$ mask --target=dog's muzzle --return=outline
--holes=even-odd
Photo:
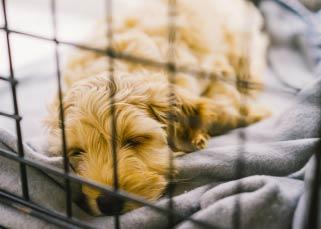
[[[82,193],[77,201],[78,206],[80,207],[87,212],[94,213],[92,212],[97,212],[98,209],[102,215],[114,215],[121,214],[122,211],[124,206],[124,200],[116,196],[105,194],[99,195],[96,199],[96,206],[99,208],[94,210],[89,206],[87,196],[83,194]]]
[[[120,214],[124,206],[124,200],[118,197],[106,194],[100,196],[96,199],[97,205],[100,211],[105,215],[111,215]]]

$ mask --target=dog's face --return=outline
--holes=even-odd
[[[144,112],[130,105],[120,105],[115,107],[115,118],[113,119],[110,114],[102,114],[109,111],[103,110],[101,116],[107,116],[103,123],[99,117],[87,117],[87,115],[79,117],[80,122],[71,123],[67,128],[67,136],[69,136],[69,158],[75,171],[81,176],[112,187],[114,183],[113,154],[114,150],[117,158],[117,167],[119,188],[126,191],[143,197],[150,200],[157,200],[162,194],[166,186],[166,177],[168,170],[168,157],[169,149],[166,142],[166,136],[160,124],[151,118]],[[103,195],[98,191],[87,186],[83,186],[82,191],[91,210],[95,214],[111,214],[119,210],[129,210],[134,207],[133,203],[127,203],[124,207],[122,202],[111,196]],[[113,122],[115,122],[115,135],[113,136]]]
[[[68,157],[71,165],[75,172],[82,177],[112,187],[114,183],[113,152],[117,158],[118,183],[119,189],[141,196],[149,200],[157,200],[164,193],[167,183],[167,178],[169,171],[169,162],[170,154],[177,151],[190,152],[204,147],[204,140],[197,132],[202,129],[200,116],[203,120],[211,119],[212,109],[204,99],[197,99],[188,92],[175,87],[175,107],[169,103],[169,85],[164,73],[141,72],[126,74],[115,72],[113,83],[106,73],[99,76],[94,76],[76,83],[65,93],[63,100]],[[125,212],[139,206],[131,202],[124,202],[83,184],[82,188],[83,198],[82,202],[95,215]],[[59,123],[59,105],[52,105],[52,110],[47,122],[49,129],[49,151],[55,153],[61,153],[61,129]],[[168,141],[169,122],[168,117],[170,111],[172,115],[170,141]],[[111,95],[113,99],[113,113],[111,103]]]
[[[167,136],[163,124],[157,120],[146,105],[135,96],[141,93],[127,88],[126,80],[120,80],[113,84],[105,78],[99,77],[92,79],[77,83],[64,95],[65,131],[67,139],[68,156],[72,167],[77,174],[84,178],[112,187],[114,183],[113,174],[113,152],[115,151],[117,157],[118,171],[118,181],[119,189],[141,196],[149,200],[156,200],[163,194],[167,184],[166,178],[168,171],[168,162],[170,150],[167,143]],[[98,215],[105,214],[111,214],[128,211],[138,206],[131,202],[124,202],[111,196],[106,195],[95,189],[86,185],[82,185],[83,200],[92,214]],[[48,121],[50,130],[49,143],[51,152],[61,152],[61,130],[57,121],[57,116],[51,115]],[[114,93],[115,104],[113,116],[111,112],[110,93]],[[151,95],[144,91],[149,100]],[[55,105],[55,114],[59,113]],[[130,98],[137,102],[131,102]]]

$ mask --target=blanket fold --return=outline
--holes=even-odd
[[[267,176],[252,176],[243,179],[229,182],[218,186],[204,193],[201,199],[201,210],[191,217],[209,223],[217,228],[233,228],[237,222],[238,228],[253,228],[268,229],[273,228],[277,229],[289,228],[291,224],[293,214],[298,200],[303,190],[303,182],[298,180]],[[192,222],[185,222],[177,228],[195,228]],[[255,214],[255,220],[252,218]],[[236,213],[235,209],[238,209]]]
[[[179,174],[176,178],[174,204],[174,211],[181,215],[212,224],[216,228],[233,228],[236,224],[243,229],[276,229],[291,228],[298,229],[302,228],[305,222],[309,197],[309,189],[315,163],[312,155],[317,152],[320,145],[321,103],[321,77],[317,78],[305,68],[301,50],[292,45],[300,34],[306,29],[301,22],[299,28],[277,29],[275,25],[280,18],[290,21],[295,20],[270,0],[265,2],[262,6],[269,25],[273,26],[271,35],[275,37],[276,44],[271,48],[277,51],[272,53],[275,61],[272,65],[277,65],[288,79],[294,80],[301,91],[297,94],[287,94],[287,100],[282,100],[282,94],[272,94],[277,92],[270,92],[266,98],[272,98],[280,112],[269,119],[248,127],[232,131],[224,135],[212,138],[207,149],[185,155],[177,159]],[[66,210],[65,201],[65,189],[63,180],[44,171],[27,167],[28,179],[31,200],[56,212],[64,214]],[[143,207],[125,214],[120,217],[121,228],[133,229],[138,228],[155,229],[168,227],[168,217],[148,207]],[[56,226],[32,216],[17,211],[4,204],[0,198],[0,225],[12,228],[56,228]],[[0,188],[17,195],[21,195],[19,164],[0,155]],[[46,153],[46,146],[41,138],[27,139],[24,145],[25,157],[29,160],[62,169],[62,157],[52,157]],[[113,217],[93,217],[87,214],[73,202],[73,217],[87,223],[96,228],[111,228],[115,225]],[[0,148],[13,152],[17,152],[16,137],[5,129],[0,129]],[[201,227],[189,221],[174,217],[175,227],[181,229]],[[273,77],[275,73],[270,68],[267,74],[267,86],[276,86],[279,90],[285,87]],[[163,198],[156,203],[158,207],[167,208],[169,199]],[[73,183],[73,198],[76,198],[79,187]],[[240,131],[245,132],[245,142],[240,141]],[[286,59],[291,65],[282,65],[282,59]],[[300,79],[305,73],[308,77],[304,80]],[[291,43],[290,47],[283,45]],[[297,72],[295,68],[303,70]],[[40,82],[45,87],[45,82]]]

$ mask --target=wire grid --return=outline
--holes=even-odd
[[[112,123],[112,139],[113,170],[114,182],[113,187],[104,186],[94,182],[69,173],[69,163],[67,155],[67,140],[65,134],[61,76],[59,50],[59,45],[65,45],[99,53],[108,56],[108,74],[112,82],[114,79],[114,60],[117,59],[132,62],[139,63],[161,69],[167,69],[169,82],[173,85],[176,73],[188,73],[200,78],[208,78],[214,81],[221,80],[232,84],[236,84],[245,94],[247,90],[260,89],[261,85],[247,80],[245,75],[241,80],[234,81],[225,79],[221,76],[211,72],[207,72],[201,69],[194,69],[187,66],[180,66],[176,64],[174,60],[175,46],[175,32],[176,0],[168,0],[168,40],[169,44],[168,53],[168,59],[164,62],[159,62],[125,53],[116,52],[112,47],[113,37],[113,4],[112,0],[106,0],[107,31],[108,45],[107,49],[98,49],[57,39],[56,8],[56,0],[51,0],[51,12],[53,32],[53,38],[46,37],[11,29],[9,27],[7,13],[6,0],[2,0],[2,8],[4,20],[4,25],[0,30],[4,30],[8,55],[9,69],[10,77],[0,76],[0,80],[10,84],[14,109],[14,113],[11,114],[0,111],[0,115],[14,120],[16,125],[16,129],[18,152],[12,152],[4,149],[0,149],[0,156],[13,160],[19,163],[21,182],[22,196],[15,195],[0,188],[0,203],[8,205],[18,210],[62,227],[73,228],[92,228],[92,226],[73,217],[72,210],[72,194],[70,185],[71,181],[80,184],[85,184],[98,190],[105,194],[130,201],[146,206],[168,217],[168,228],[174,227],[175,223],[184,220],[188,220],[197,226],[203,228],[214,228],[214,226],[187,216],[175,212],[173,196],[174,185],[172,172],[173,168],[173,154],[169,152],[169,164],[170,162],[168,177],[169,182],[168,189],[168,207],[164,208],[142,198],[126,192],[118,188],[118,176],[116,144],[117,132],[115,122]],[[61,125],[62,135],[62,147],[64,160],[63,165],[64,171],[49,165],[46,165],[26,159],[24,155],[23,141],[21,131],[21,116],[19,112],[16,89],[18,81],[15,79],[11,53],[11,49],[10,34],[15,34],[35,39],[49,41],[55,44],[55,53],[56,73],[58,85],[58,93],[60,108],[60,112],[59,117]],[[62,177],[65,181],[66,205],[66,213],[64,214],[55,212],[31,201],[29,197],[28,176],[26,166],[34,168],[43,172]],[[313,203],[318,203],[319,198],[318,193],[321,156],[319,152],[316,156],[317,162],[315,177],[311,191],[311,203],[309,211],[309,220],[306,228],[317,228],[318,205]],[[240,131],[239,138],[240,142],[239,156],[235,173],[241,178],[243,169],[242,158],[242,154],[246,140],[246,135],[245,131]],[[240,206],[238,198],[235,203],[235,210],[233,216],[233,228],[239,228],[241,220],[240,217]],[[172,126],[172,114],[170,110],[168,117],[168,143],[171,144]],[[168,101],[172,108],[175,106],[175,100],[173,100],[174,88],[170,86],[170,93]],[[110,95],[111,115],[115,120],[115,111],[113,94]],[[271,91],[276,92],[285,92],[292,95],[296,92],[275,88],[267,88]],[[115,228],[120,228],[120,215],[116,214],[114,224]],[[257,3],[260,1],[252,1]]]

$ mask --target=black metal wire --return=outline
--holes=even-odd
[[[235,179],[241,179],[243,176],[244,163],[243,162],[244,157],[243,157],[245,150],[244,144],[246,143],[246,134],[243,128],[239,130],[238,137],[239,140],[238,145],[239,145],[237,153],[238,153],[237,160],[236,158],[234,173],[235,171]],[[241,226],[241,210],[240,195],[236,195],[233,214],[232,217],[232,228],[235,229],[239,229]],[[241,96],[240,101],[241,99],[240,105],[241,103],[240,111],[239,109],[241,122],[245,121],[245,118],[242,112],[242,105],[246,105],[246,88],[242,87],[239,91]],[[237,189],[236,193],[241,193],[242,189],[242,182],[238,181],[237,185]],[[247,55],[246,53],[245,56]]]
[[[316,229],[320,228],[319,216],[320,208],[319,210],[320,204],[320,197],[321,169],[321,141],[319,141],[317,149],[319,150],[315,153],[315,162],[313,170],[313,175],[311,181],[311,182],[308,187],[307,187],[309,191],[309,195],[308,196],[310,197],[306,204],[307,204],[307,215],[308,219],[305,224],[303,228],[310,229]],[[318,137],[320,138],[321,136],[321,123],[319,123]]]
[[[18,149],[18,153],[19,157],[23,158],[24,156],[24,150],[21,129],[21,122],[20,124],[21,119],[19,113],[17,96],[15,84],[9,84],[11,85],[11,89],[14,109],[14,113],[16,126],[17,141]],[[2,6],[4,21],[4,25],[6,37],[6,43],[7,47],[8,57],[10,76],[11,81],[14,82],[16,81],[14,76],[14,72],[12,60],[11,51],[10,36],[8,30],[7,32],[8,27],[8,23],[6,7],[6,0],[2,0]],[[29,195],[28,184],[26,167],[23,163],[19,163],[20,171],[21,186],[22,192],[23,197],[27,200],[29,200]]]
[[[17,81],[16,80],[11,78],[12,77],[6,77],[0,76],[0,80],[9,82],[10,83],[16,85],[17,83]]]
[[[241,105],[239,110],[240,116],[240,122],[246,124],[246,115],[243,114],[244,111],[242,109],[245,105],[244,110],[248,103],[247,99],[248,91],[247,85],[243,85],[242,82],[248,80],[250,72],[251,66],[250,67],[251,59],[251,55],[250,57],[251,52],[250,48],[251,40],[249,36],[247,39],[243,40],[243,50],[242,57],[246,59],[246,61],[243,60],[239,67],[241,67],[241,71],[236,79],[241,81],[240,83],[237,83],[237,87],[240,94],[240,103]],[[244,158],[246,138],[246,134],[245,129],[241,128],[238,133],[239,145],[237,153],[238,153],[237,159],[235,163],[235,178],[238,179],[237,188],[236,194],[238,194],[242,192],[242,187],[243,185],[240,179],[244,176],[243,172],[244,168]],[[242,213],[241,204],[241,195],[236,195],[234,209],[232,217],[233,222],[232,223],[232,229],[238,229],[242,227],[242,221],[241,217]],[[249,23],[244,23],[244,26],[252,25],[250,21],[253,15],[248,15],[247,19]],[[255,5],[259,3],[259,1],[255,1]],[[248,28],[244,28],[245,30]]]
[[[321,176],[320,178],[321,166],[321,142],[317,145],[319,150],[315,153],[315,163],[312,180],[310,186],[308,187],[309,189],[310,198],[307,202],[308,215],[308,219],[305,224],[303,228],[310,229],[316,229],[320,227],[318,218],[320,210],[319,208],[320,194],[320,182]],[[317,27],[321,24],[314,19],[311,12],[306,8],[299,2],[292,1],[286,0],[276,0],[281,6],[296,15],[307,25],[308,33],[309,38],[320,35],[316,33]],[[318,136],[321,137],[321,124],[319,124],[319,131]]]
[[[319,201],[320,197],[319,193],[320,189],[320,176],[321,168],[320,170],[321,162],[321,144],[320,142],[318,147],[319,151],[315,154],[315,164],[313,174],[313,178],[309,187],[310,189],[310,199],[307,204],[308,204],[308,219],[306,224],[304,228],[309,229],[316,229],[320,228],[318,224],[318,220],[319,214],[318,216],[319,208]]]
[[[95,48],[86,45],[60,40],[59,39],[55,40],[47,37],[29,33],[15,30],[13,29],[4,29],[11,33],[25,36],[50,42],[55,42],[58,44],[64,45],[90,51],[116,59],[136,63],[140,63],[147,66],[163,69],[168,69],[170,63],[166,62],[159,62],[147,58],[135,56],[125,52],[118,52],[112,48],[103,49]],[[197,77],[204,79],[218,80],[224,82],[235,85],[236,81],[232,79],[228,79],[216,73],[206,71],[202,69],[195,68],[188,66],[176,65],[171,67],[172,69],[175,68],[176,73],[183,73],[190,74]],[[261,89],[263,85],[258,83],[249,81],[247,82],[243,82],[247,86],[249,90],[256,90]],[[281,89],[274,88],[276,91]]]
[[[174,123],[173,117],[176,104],[175,95],[175,91],[174,87],[176,78],[175,57],[175,49],[176,27],[175,22],[177,12],[176,0],[168,0],[168,48],[167,52],[168,60],[168,65],[167,72],[169,84],[168,85],[169,88],[168,101],[170,107],[169,112],[167,116],[168,124],[168,142],[170,146],[175,144],[172,143],[174,137]],[[169,168],[167,176],[168,180],[167,195],[169,199],[168,206],[169,211],[172,211],[174,207],[174,203],[173,198],[174,193],[175,185],[173,181],[174,177],[174,163],[173,165],[174,156],[172,150],[169,150]],[[168,214],[168,228],[173,228],[175,223],[174,218],[172,214]]]
[[[110,88],[110,95],[109,93],[110,103],[111,123],[112,149],[113,171],[113,185],[114,191],[118,191],[119,187],[118,175],[118,171],[117,148],[117,138],[118,140],[117,133],[116,123],[115,108],[115,103],[114,94]],[[107,30],[108,46],[108,50],[112,50],[113,44],[113,1],[111,0],[107,0],[106,4],[107,22]],[[108,73],[110,80],[113,86],[115,84],[114,75],[114,58],[109,56],[108,61]],[[118,229],[120,228],[120,219],[119,212],[116,212],[114,218],[115,228]]]
[[[0,229],[6,229],[8,228],[0,224]]]
[[[64,173],[67,174],[69,173],[69,160],[67,154],[67,142],[65,130],[65,121],[62,90],[61,73],[60,67],[59,48],[59,44],[57,41],[57,21],[56,4],[56,0],[51,0],[51,11],[52,21],[53,35],[53,39],[55,43],[55,55],[56,73],[58,85],[58,89],[59,111],[59,121],[61,132],[62,147],[63,157],[63,161]],[[66,190],[66,213],[67,217],[72,217],[72,205],[71,188],[70,181],[69,179],[65,179]]]
[[[122,190],[115,191],[114,189],[104,185],[99,184],[91,180],[88,180],[78,176],[70,173],[66,174],[60,169],[53,166],[43,164],[39,162],[35,162],[25,158],[18,157],[15,152],[14,152],[0,148],[0,155],[11,160],[16,161],[22,163],[31,167],[42,171],[47,172],[65,179],[69,179],[71,181],[76,183],[81,184],[87,185],[96,189],[111,196],[121,198],[125,200],[131,201],[150,208],[162,214],[172,214],[179,220],[188,220],[199,226],[203,228],[213,228],[213,226],[205,222],[200,221],[181,214],[174,211],[170,212],[168,208],[164,208],[156,205],[155,204],[140,197]]]
[[[311,200],[307,201],[308,207],[308,220],[305,228],[314,229],[320,228],[320,222],[319,218],[320,210],[320,197],[321,169],[321,141],[318,145],[318,150],[315,154],[315,159],[316,163],[315,164],[314,171],[310,188],[310,199]],[[316,27],[320,25],[321,24],[316,24],[317,22],[312,21],[310,17],[307,20],[309,25],[309,36],[314,37],[320,37],[321,33],[316,32],[318,28]],[[319,127],[318,136],[321,137],[321,123],[319,123]]]
[[[0,116],[2,116],[10,118],[15,120],[19,120],[18,121],[22,119],[22,117],[18,115],[12,114],[10,114],[3,112],[0,111]]]
[[[65,217],[65,215],[58,213],[43,207],[30,201],[27,201],[22,198],[18,196],[8,192],[2,189],[0,189],[0,204],[4,204],[24,213],[25,214],[39,218],[56,225],[65,228],[93,228],[76,219],[73,219]]]
[[[122,52],[118,52],[112,48],[103,49],[95,48],[85,45],[66,41],[58,39],[55,41],[51,38],[39,35],[26,32],[19,31],[12,29],[2,29],[14,34],[25,36],[32,38],[46,41],[51,42],[56,42],[57,44],[64,45],[85,50],[90,51],[116,59],[122,60],[127,62],[140,63],[147,66],[160,69],[175,69],[175,73],[184,73],[189,74],[201,79],[209,79],[214,81],[216,80],[234,85],[238,82],[232,79],[226,78],[216,73],[206,71],[202,69],[194,68],[189,66],[175,65],[165,62],[158,62],[147,58],[134,56],[128,53]],[[238,83],[243,84],[250,90],[260,90],[264,85],[255,82],[249,81],[245,81],[239,80]],[[277,93],[283,93],[292,94],[294,92],[272,86],[269,86],[269,91]]]
[[[180,214],[174,211],[174,206],[173,195],[174,191],[173,172],[173,154],[169,151],[168,196],[169,198],[168,207],[163,208],[132,194],[126,192],[119,189],[117,158],[117,132],[115,118],[115,103],[113,94],[109,95],[111,105],[112,127],[112,144],[113,166],[113,187],[107,187],[69,173],[68,159],[67,154],[67,141],[65,132],[63,98],[62,94],[59,49],[59,45],[65,45],[95,52],[108,57],[108,76],[113,84],[114,80],[114,63],[115,59],[143,64],[148,66],[167,70],[169,82],[169,104],[172,109],[175,105],[175,94],[173,86],[175,82],[175,75],[178,73],[185,73],[193,75],[197,77],[223,81],[234,85],[237,84],[242,90],[253,90],[260,89],[262,85],[243,79],[237,81],[226,79],[217,74],[188,66],[178,66],[175,62],[175,40],[176,28],[175,24],[176,10],[176,0],[168,0],[168,60],[165,62],[158,62],[150,59],[134,56],[130,54],[116,51],[112,48],[113,41],[112,0],[107,0],[107,16],[108,28],[107,33],[108,41],[108,45],[107,49],[98,49],[75,43],[59,40],[57,37],[56,8],[56,4],[55,0],[51,0],[51,7],[52,21],[54,36],[51,38],[8,28],[6,8],[6,1],[2,0],[3,6],[3,13],[5,20],[5,24],[0,30],[5,31],[8,50],[8,55],[10,71],[10,76],[6,77],[0,76],[0,80],[6,81],[10,83],[14,105],[14,114],[10,114],[0,111],[0,115],[16,120],[16,126],[18,149],[18,156],[13,152],[6,150],[0,149],[0,156],[19,162],[20,169],[23,198],[0,189],[0,201],[23,212],[63,227],[74,227],[91,228],[90,226],[72,217],[72,207],[70,181],[87,185],[101,191],[102,193],[137,203],[150,208],[158,212],[167,216],[169,229],[175,226],[175,220],[188,220],[198,226],[204,228],[214,228],[209,224]],[[20,125],[21,117],[19,113],[16,92],[16,85],[18,82],[14,77],[14,71],[12,63],[10,44],[10,33],[34,38],[54,43],[55,47],[55,57],[57,73],[58,89],[58,96],[60,107],[59,117],[62,133],[62,145],[64,160],[63,166],[64,171],[51,166],[40,164],[24,158],[24,152]],[[26,166],[29,166],[44,172],[48,172],[63,178],[66,186],[66,216],[52,211],[29,201],[28,185],[27,181]],[[319,198],[316,191],[319,186],[320,154],[317,154],[317,168],[315,176],[315,182],[312,195],[315,204],[311,206],[309,224],[310,228],[315,228],[317,216],[317,209],[316,202]],[[242,177],[243,164],[242,157],[247,134],[243,131],[239,131],[240,144],[239,157],[236,163],[236,169],[237,177]],[[240,200],[236,199],[235,209],[233,217],[233,224],[234,228],[239,228],[241,224],[240,213]],[[171,110],[168,115],[168,142],[171,144],[173,132],[173,127],[172,123],[173,115]],[[119,214],[115,214],[115,228],[120,228]],[[276,88],[269,88],[270,91],[290,93],[287,91]]]

